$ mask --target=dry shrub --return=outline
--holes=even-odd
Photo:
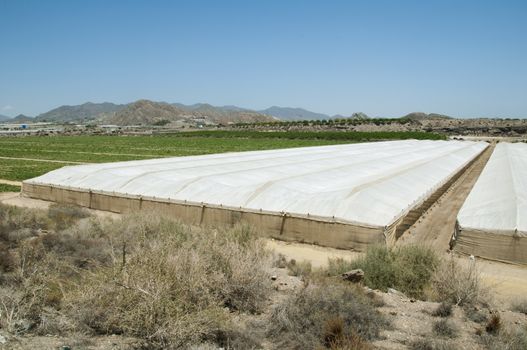
[[[3,242],[0,241],[0,271],[3,272],[8,272],[13,270],[14,266],[14,259],[12,254],[7,244]]]
[[[527,299],[522,299],[524,300],[518,300],[514,301],[511,305],[511,310],[517,312],[522,313],[527,315]]]
[[[437,298],[441,301],[449,302],[456,305],[469,307],[486,301],[486,296],[483,292],[481,284],[481,278],[475,261],[471,261],[469,267],[465,267],[456,262],[452,256],[448,261],[444,261],[433,278],[433,285],[437,294]]]
[[[313,270],[312,271],[312,266],[310,262],[308,261],[304,261],[298,262],[294,259],[292,259],[287,263],[287,267],[289,271],[289,275],[294,276],[305,278],[308,278],[311,274]]]
[[[113,263],[107,267],[101,267],[89,273],[82,274],[81,280],[65,293],[64,307],[80,329],[90,329],[100,334],[123,334],[147,339],[152,346],[163,347],[181,347],[205,341],[216,341],[229,331],[229,309],[244,312],[260,312],[270,291],[269,277],[264,269],[269,257],[262,242],[256,238],[246,226],[240,226],[227,231],[194,230],[175,221],[149,214],[129,217],[103,228],[109,234],[113,249]]]
[[[345,331],[346,326],[344,320],[340,317],[335,317],[327,320],[324,327],[323,338],[323,343],[325,347],[334,350],[367,350],[372,349],[372,346],[361,337],[354,332],[349,333]]]
[[[0,327],[14,333],[23,333],[34,329],[38,329],[40,323],[43,310],[47,307],[57,307],[62,297],[57,280],[58,273],[52,265],[59,265],[60,261],[54,260],[53,257],[44,256],[38,260],[38,264],[33,265],[28,261],[26,261],[27,266],[17,268],[14,276],[6,281],[0,288],[0,302],[1,306],[0,319]]]
[[[493,312],[488,320],[486,325],[485,328],[486,332],[490,334],[496,334],[500,331],[502,326],[501,317],[499,313],[495,312]]]
[[[487,322],[488,318],[488,310],[480,310],[479,308],[475,307],[465,307],[464,310],[465,314],[467,318],[476,323],[480,323]]]
[[[273,251],[273,253],[272,266],[278,268],[286,268],[288,263],[287,258],[281,253],[277,253]]]
[[[54,204],[49,207],[47,215],[52,222],[56,230],[62,230],[72,226],[74,224],[80,219],[86,218],[90,216],[90,213],[85,209],[78,206],[62,204]]]
[[[420,298],[424,298],[424,294],[425,290],[429,285],[431,278],[438,265],[439,260],[434,251],[427,247],[412,245],[407,245],[394,249],[390,249],[385,246],[376,246],[369,248],[363,256],[354,261],[348,262],[342,259],[330,260],[328,269],[326,271],[328,275],[338,275],[352,268],[360,268],[365,272],[364,282],[368,287],[385,291],[389,288],[394,288],[406,294],[411,297]]]
[[[458,331],[454,323],[450,320],[446,319],[442,319],[434,323],[433,328],[434,333],[437,335],[450,338],[454,338],[458,336]]]
[[[380,330],[388,326],[388,322],[374,307],[360,289],[343,283],[329,283],[323,286],[310,285],[291,295],[273,309],[268,322],[268,335],[279,348],[311,349],[323,346],[337,346],[331,342],[342,342],[360,338],[370,340],[378,337]]]
[[[0,240],[6,243],[11,247],[16,247],[19,241],[28,237],[35,236],[43,230],[47,230],[51,228],[52,224],[45,211],[41,210],[21,208],[0,204]]]
[[[441,317],[447,317],[451,315],[452,313],[452,304],[445,302],[441,302],[436,309],[432,312],[432,316]]]
[[[85,215],[74,210],[55,208],[54,215],[47,215],[45,211],[28,211],[1,207],[0,215],[7,220],[1,222],[2,232],[0,261],[8,273],[2,275],[0,290],[0,327],[15,333],[58,334],[74,330],[89,331],[104,334],[122,333],[145,339],[148,347],[183,346],[205,340],[228,344],[255,344],[251,340],[239,333],[231,321],[230,311],[259,312],[266,302],[271,286],[266,271],[268,254],[263,245],[246,226],[240,226],[227,231],[193,230],[173,220],[151,214],[139,215],[116,221],[78,220]],[[66,228],[60,232],[53,231],[57,227]]]
[[[481,340],[486,349],[493,350],[523,350],[527,349],[527,329],[524,325],[520,327],[515,327],[512,329],[503,329],[497,334],[492,335],[490,334],[486,334],[482,336]]]

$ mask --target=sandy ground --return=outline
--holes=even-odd
[[[0,184],[4,184],[16,186],[21,186],[22,184],[22,182],[16,181],[7,180],[3,179],[0,179]]]
[[[7,192],[1,193],[0,191],[0,203],[13,206],[20,207],[36,209],[47,209],[53,202],[46,201],[28,198],[21,196],[19,192]],[[99,217],[110,218],[118,218],[121,216],[119,214],[105,211],[86,209],[94,215]]]
[[[361,253],[347,250],[343,250],[318,246],[309,244],[287,242],[271,239],[267,239],[267,247],[285,256],[289,259],[294,259],[297,261],[309,261],[313,267],[317,268],[327,266],[328,259],[341,258],[350,260],[356,258],[361,255]]]

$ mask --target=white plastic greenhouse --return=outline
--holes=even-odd
[[[515,263],[527,264],[527,143],[499,143],[495,149],[487,164],[461,209],[458,215],[458,222],[456,230],[456,250],[466,253],[491,259]]]
[[[295,240],[342,248],[363,248],[367,244],[395,240],[397,229],[404,226],[404,220],[412,210],[417,210],[435,192],[443,188],[486,148],[486,143],[454,141],[408,141],[396,141],[219,154],[64,167],[23,183],[23,194],[30,197],[75,204],[92,208],[123,213],[144,208],[165,212],[191,224],[228,225],[243,221],[254,225],[265,234],[287,240]]]

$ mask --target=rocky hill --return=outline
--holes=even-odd
[[[7,121],[10,123],[30,123],[34,121],[34,118],[21,114],[20,114],[15,117]]]
[[[120,105],[107,102],[101,103],[94,103],[88,102],[81,105],[75,105],[71,106],[67,105],[61,106],[39,115],[34,119],[37,121],[50,121],[67,122],[89,120],[101,120],[112,116],[117,112],[123,109],[126,105]]]
[[[306,110],[302,108],[296,108],[284,107],[272,106],[272,107],[259,111],[260,113],[275,117],[281,120],[286,121],[312,120],[320,120],[329,119],[330,116],[321,113],[317,113]]]
[[[354,113],[350,116],[346,116],[338,114],[333,116],[332,119],[349,119],[366,120],[370,119],[368,115],[362,112],[358,112]]]
[[[171,104],[146,100],[140,100],[128,105],[114,115],[106,119],[110,124],[125,125],[148,125],[163,124],[185,120],[200,119],[210,122],[222,124],[244,122],[263,122],[275,120],[274,118],[252,111],[246,110],[230,110],[206,104],[187,106],[180,104]]]
[[[3,115],[0,115],[0,122],[2,122],[9,121],[11,118],[7,116]]]

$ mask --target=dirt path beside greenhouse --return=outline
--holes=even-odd
[[[22,186],[22,182],[9,180],[4,179],[0,179],[0,184],[3,184],[15,186]]]
[[[495,145],[491,144],[483,153],[435,203],[419,218],[417,222],[402,234],[396,245],[413,244],[423,244],[431,246],[435,248],[439,251],[447,251],[449,248],[449,243],[453,233],[458,213],[460,209],[493,152]]]
[[[457,214],[478,178],[496,146],[492,144],[482,155],[451,187],[427,212],[421,216],[417,222],[404,233],[396,245],[413,244],[422,244],[430,246],[446,257],[450,254],[454,254],[456,260],[462,264],[470,265],[470,258],[449,251],[449,244],[454,230]],[[487,285],[496,292],[498,300],[504,302],[516,299],[527,295],[527,271],[526,267],[481,259],[477,259],[478,269]]]

